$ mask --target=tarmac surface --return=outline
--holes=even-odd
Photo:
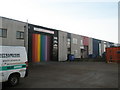
[[[118,64],[114,63],[108,63],[110,64],[103,62],[41,62],[43,63],[35,64],[30,64],[29,67],[29,73],[28,77],[21,79],[19,85],[10,88],[118,88]]]

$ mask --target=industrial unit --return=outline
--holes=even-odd
[[[114,44],[114,43],[102,40],[95,39],[90,37],[79,35],[63,31],[49,28],[41,26],[15,20],[3,17],[0,17],[0,37],[1,45],[10,46],[25,46],[27,51],[28,51],[28,58],[29,62],[33,62],[52,61],[64,61],[68,60],[68,56],[69,54],[73,54],[76,59],[85,58],[89,58],[89,55],[91,55],[95,57],[95,58],[100,57],[102,57],[102,55],[105,51],[105,47],[109,47]]]
[[[57,52],[58,48],[57,50],[58,46],[58,31],[44,27],[39,26],[31,24],[28,24],[28,53],[29,61],[35,62],[48,61],[52,60],[54,61],[58,60],[58,50]]]
[[[26,48],[27,51],[28,49],[28,34],[27,23],[11,19],[3,17],[0,17],[0,45],[7,46],[25,46]]]

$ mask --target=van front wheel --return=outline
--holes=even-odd
[[[8,84],[11,86],[16,86],[19,82],[19,77],[20,79],[19,75],[15,74],[12,75],[11,74],[8,80]]]

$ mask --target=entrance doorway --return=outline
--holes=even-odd
[[[32,62],[37,62],[46,61],[50,61],[52,58],[52,36],[48,35],[36,34],[32,34]]]

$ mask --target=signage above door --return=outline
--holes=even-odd
[[[36,31],[43,32],[47,33],[54,34],[54,31],[47,30],[39,28],[34,27],[35,32]]]

